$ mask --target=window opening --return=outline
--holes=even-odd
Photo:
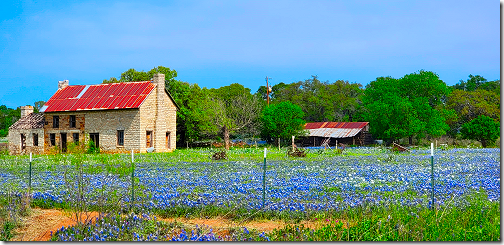
[[[124,146],[124,130],[117,130],[117,142],[118,146]]]
[[[59,116],[53,116],[53,128],[59,128]]]
[[[70,115],[69,127],[72,128],[76,128],[76,116],[74,115]]]

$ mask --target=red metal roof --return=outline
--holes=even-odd
[[[315,122],[313,123],[306,123],[304,128],[309,131],[309,136],[317,137],[332,138],[343,138],[352,137],[358,134],[365,126],[369,124],[369,122]]]
[[[147,80],[143,82],[137,82],[117,83],[93,85],[79,85],[69,86],[56,92],[41,109],[41,111],[46,112],[77,111],[82,110],[95,110],[118,109],[139,108],[142,103],[155,87],[156,85]]]
[[[360,129],[365,127],[370,122],[315,122],[311,123],[306,123],[304,127],[305,129],[309,129],[328,128],[345,128],[349,129],[351,128]]]

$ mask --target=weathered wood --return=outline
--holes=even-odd
[[[218,160],[227,159],[226,151],[224,150],[220,151],[219,151],[212,154],[212,157],[211,155],[212,160]]]
[[[407,148],[395,143],[393,143],[393,147],[392,149],[396,151],[404,152],[405,151],[409,152],[410,150]]]
[[[289,148],[288,152],[287,150],[287,154],[288,156],[297,157],[306,157],[306,152],[302,149],[300,149],[296,147],[297,148]]]

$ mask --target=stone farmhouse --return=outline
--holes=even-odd
[[[68,80],[60,81],[56,92],[41,109],[41,113],[33,113],[33,106],[21,107],[22,114],[20,119],[9,128],[9,154],[26,154],[30,152],[37,154],[54,152],[54,149],[64,153],[69,143],[82,144],[91,139],[101,151],[106,153],[137,152],[172,152],[176,146],[176,113],[178,107],[171,96],[165,88],[165,74],[155,74],[151,81],[103,84],[93,85],[79,85],[69,86]]]

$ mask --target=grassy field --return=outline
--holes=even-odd
[[[470,240],[489,241],[500,240],[500,149],[461,149],[453,148],[436,151],[434,174],[434,203],[431,202],[430,150],[426,148],[415,149],[408,153],[394,153],[385,148],[347,148],[341,153],[333,149],[310,149],[306,158],[287,157],[285,149],[270,147],[268,151],[266,171],[263,171],[263,148],[239,148],[228,151],[228,160],[211,161],[210,157],[216,149],[181,149],[171,153],[137,154],[133,165],[129,154],[105,155],[79,154],[35,156],[32,165],[30,205],[46,208],[61,208],[75,212],[94,210],[109,214],[103,223],[119,227],[104,238],[92,229],[104,230],[98,226],[81,226],[59,232],[53,240],[172,240],[278,240],[282,241],[303,240],[342,240],[455,241]],[[152,217],[224,217],[238,221],[247,220],[283,220],[293,224],[266,234],[240,229],[225,238],[216,237],[208,230],[193,230],[197,235],[178,233],[172,234],[174,224],[155,221]],[[7,217],[14,211],[23,211],[23,197],[27,192],[30,181],[28,156],[1,156],[0,157],[0,189],[3,217]],[[300,226],[303,220],[315,221],[321,219],[334,222],[315,230]],[[6,232],[13,222],[4,222],[9,218],[4,218],[3,237],[7,237]],[[120,225],[126,218],[135,220],[129,228]]]

